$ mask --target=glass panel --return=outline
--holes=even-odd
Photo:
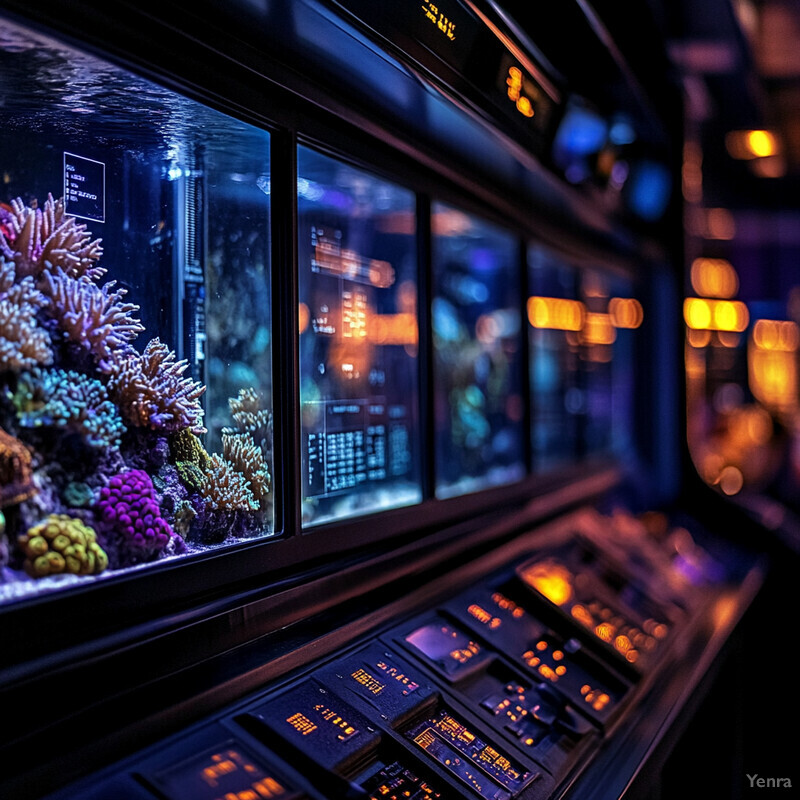
[[[418,502],[422,499],[418,410],[419,405],[417,295],[417,256],[415,198],[413,192],[301,146],[298,153],[298,184],[300,363],[303,517],[307,526]]]
[[[0,601],[85,582],[273,532],[269,178],[269,135],[88,55],[0,20],[0,62],[4,101],[0,109],[3,183],[0,211],[0,450],[2,528]]]
[[[575,461],[578,455],[584,394],[580,384],[579,335],[584,315],[582,306],[578,299],[578,276],[575,268],[565,263],[544,248],[531,246],[528,253],[530,296],[527,303],[532,414],[531,437],[534,469],[544,470]]]
[[[511,482],[524,476],[522,380],[521,376],[518,244],[514,236],[478,218],[441,203],[433,203],[433,307],[436,462],[436,493],[439,498],[460,495],[486,487]]]
[[[623,455],[630,452],[634,445],[635,405],[635,331],[643,322],[643,309],[633,294],[631,282],[622,278],[588,270],[582,277],[581,294],[587,310],[581,337],[581,355],[585,377],[586,399],[585,449],[588,454],[608,452]]]

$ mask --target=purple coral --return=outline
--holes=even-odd
[[[142,470],[132,469],[112,477],[107,485],[101,489],[97,505],[103,521],[119,535],[121,551],[135,563],[161,554],[171,545],[175,552],[181,552],[185,546],[182,539],[173,532],[168,522],[162,517],[150,476]]]

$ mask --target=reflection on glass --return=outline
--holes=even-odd
[[[271,325],[269,243],[269,135],[81,52],[0,20],[0,69],[5,87],[0,119],[3,185],[0,207],[0,393],[6,400],[0,410],[0,601],[70,586],[273,531]],[[42,248],[30,237],[36,228]]]
[[[644,311],[632,292],[631,281],[594,270],[579,269],[545,248],[531,245],[528,252],[529,281],[531,293],[527,303],[530,358],[533,463],[535,469],[547,469],[572,463],[585,456],[605,453],[626,454],[633,447],[635,415],[634,392],[635,331],[642,324]]]
[[[303,514],[307,525],[419,502],[422,498],[418,425],[418,373],[417,276],[415,198],[412,192],[306,148],[298,149],[298,183],[300,370]]]
[[[525,473],[522,427],[523,411],[521,379],[518,247],[513,235],[478,218],[438,202],[432,206],[433,243],[433,301],[436,496],[449,497],[516,480]]]
[[[583,305],[577,300],[578,277],[576,269],[561,261],[544,248],[531,246],[528,252],[529,284],[531,295],[527,303],[528,319],[532,416],[531,434],[534,469],[547,469],[576,460],[579,452],[580,422],[585,403],[585,397],[579,374],[579,333],[583,325],[585,313]]]
[[[587,311],[581,336],[581,357],[585,381],[586,415],[584,436],[586,453],[592,455],[607,452],[623,455],[630,452],[634,442],[635,407],[634,400],[635,329],[640,325],[638,302],[629,312],[627,305],[619,306],[619,300],[634,301],[630,280],[594,271],[587,271],[582,274],[580,292]]]

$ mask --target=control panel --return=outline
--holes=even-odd
[[[474,563],[432,601],[415,604],[326,657],[315,659],[204,723],[88,781],[79,795],[89,800],[107,797],[172,800],[326,800],[451,800],[539,800],[562,796],[603,745],[673,667],[688,657],[687,641],[709,635],[701,621],[732,575],[682,528],[663,530],[628,515],[616,519],[586,511],[559,525],[555,535],[533,538],[506,560],[493,554],[483,574]]]

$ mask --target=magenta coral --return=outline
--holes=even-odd
[[[107,486],[102,488],[97,506],[103,521],[121,537],[120,546],[134,562],[157,556],[165,550],[173,539],[179,547],[184,543],[172,530],[168,522],[162,517],[150,476],[142,470],[132,469],[111,478]]]

